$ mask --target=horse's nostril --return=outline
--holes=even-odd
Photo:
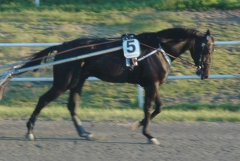
[[[208,79],[208,76],[207,75],[202,78],[204,79]]]
[[[202,74],[201,77],[202,80],[210,78],[209,77],[209,75],[207,74]]]

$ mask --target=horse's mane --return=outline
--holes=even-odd
[[[195,42],[191,40],[195,40],[197,37],[201,37],[205,35],[204,34],[197,30],[188,28],[169,28],[171,29],[167,29],[156,32],[147,32],[136,35],[137,39],[142,43],[149,45],[150,45],[153,47],[158,47],[160,41],[161,44],[165,43],[170,44],[174,44],[186,41],[192,41],[193,44]]]
[[[151,40],[155,42],[155,38],[159,39],[163,41],[170,40],[177,40],[175,39],[181,40],[189,38],[195,38],[201,36],[203,36],[203,33],[199,32],[198,30],[187,28],[171,28],[163,30],[156,32],[146,32],[136,35],[137,38],[143,40],[140,42],[144,41],[147,42]],[[78,44],[85,45],[90,43],[96,43],[104,41],[115,40],[121,40],[121,38],[100,38],[96,37],[91,38],[87,37],[82,37],[84,38],[80,38],[67,42],[68,43],[80,45]],[[156,37],[157,36],[159,37]]]
[[[194,29],[186,28],[169,28],[171,29],[167,29],[156,32],[146,32],[136,35],[135,35],[138,40],[139,38],[139,41],[146,44],[150,44],[154,46],[157,45],[159,40],[163,43],[170,43],[170,42],[178,40],[179,41],[183,41],[187,39],[193,39],[197,37],[203,36],[203,33],[200,32]],[[74,46],[84,45],[98,43],[106,41],[115,40],[121,40],[120,36],[119,38],[91,38],[85,37],[83,38],[79,38],[65,43],[69,43],[73,45]]]
[[[184,28],[170,28],[168,29],[163,30],[156,32],[145,32],[134,36],[136,36],[136,37],[141,43],[152,46],[157,48],[159,45],[159,41],[162,43],[174,44],[180,42],[180,41],[184,41],[187,39],[193,39],[200,36],[204,36],[202,35],[204,34],[194,29]],[[81,37],[83,38],[78,38],[73,40],[62,43],[61,45],[67,46],[69,45],[68,49],[69,48],[73,48],[75,47],[98,43],[115,40],[121,42],[121,38],[101,38],[95,37],[97,38]],[[34,58],[39,53],[36,53],[29,56],[22,58],[24,59],[28,58],[26,59]]]
[[[157,32],[157,34],[158,36],[161,41],[161,42],[166,43],[168,42],[169,43],[176,40],[180,40],[183,41],[187,39],[189,40],[190,39],[195,39],[197,37],[202,37],[203,35],[204,34],[194,29],[184,28],[169,28],[171,29],[167,29]]]

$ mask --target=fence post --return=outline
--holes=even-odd
[[[37,8],[38,7],[40,6],[40,0],[35,0],[35,4]]]
[[[139,108],[143,108],[143,99],[144,101],[143,93],[143,89],[140,85],[136,85],[138,86],[138,104]]]

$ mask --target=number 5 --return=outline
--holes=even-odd
[[[128,40],[127,43],[127,49],[128,47],[127,51],[130,53],[133,53],[134,52],[136,48],[134,44],[134,40]],[[132,45],[132,43],[133,43],[133,44]],[[130,48],[130,49],[129,50],[129,48]]]

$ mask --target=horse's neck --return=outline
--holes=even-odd
[[[156,33],[143,33],[138,35],[137,34],[137,38],[140,42],[140,43],[150,46],[154,48],[157,48],[159,45],[158,39]]]
[[[185,52],[189,50],[193,47],[194,41],[190,39],[187,39],[183,41],[178,44],[175,45],[178,46],[179,46],[180,54],[180,55]]]
[[[137,37],[141,43],[148,45],[152,47],[157,48],[160,46],[158,45],[162,46],[165,51],[166,52],[174,56],[174,57],[178,57],[185,52],[185,51],[190,50],[193,48],[195,41],[194,39],[190,38],[183,38],[185,39],[179,38],[168,38],[167,36],[163,38],[161,36],[156,33],[142,33],[144,34],[139,34]]]
[[[174,41],[170,43],[163,43],[163,45],[168,49],[166,49],[167,51],[165,52],[171,52],[168,54],[174,55],[172,56],[178,57],[185,52],[192,49],[192,48],[194,44],[194,43],[195,42],[190,39],[186,39],[184,40],[174,42],[176,41]]]

